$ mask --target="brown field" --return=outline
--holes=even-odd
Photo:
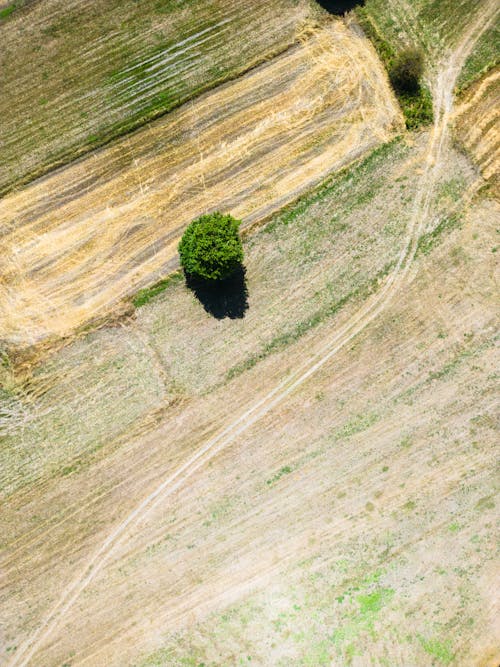
[[[93,268],[64,276],[63,247],[92,254],[93,262],[103,262],[113,243],[91,228],[92,215],[104,216],[104,193],[124,217],[126,207],[178,206],[177,217],[188,210],[187,197],[201,207],[222,194],[223,175],[234,186],[232,210],[249,222],[270,217],[245,238],[246,310],[235,317],[215,318],[179,279],[127,319],[81,336],[20,376],[6,361],[2,366],[0,474],[2,509],[0,520],[0,659],[9,667],[239,667],[247,665],[273,667],[497,667],[500,660],[497,527],[498,355],[498,236],[500,209],[477,166],[454,144],[452,131],[473,107],[462,106],[455,115],[453,93],[461,68],[499,12],[495,0],[483,0],[470,24],[459,30],[429,76],[435,111],[433,127],[387,142],[342,172],[330,173],[373,145],[392,135],[363,98],[362,73],[348,103],[329,88],[337,51],[323,46],[330,33],[356,41],[355,34],[335,23],[271,63],[169,115],[180,124],[188,112],[203,142],[197,159],[176,168],[183,176],[184,197],[167,199],[160,186],[168,163],[159,149],[167,121],[143,129],[131,154],[121,142],[5,198],[1,204],[27,219],[7,229],[11,251],[19,254],[5,288],[10,342],[20,342],[28,321],[30,341],[77,327],[75,293],[85,298],[93,284],[80,285]],[[206,103],[216,95],[230,100],[240,121],[247,116],[236,101],[250,95],[252,118],[264,104],[260,123],[271,114],[257,86],[249,87],[248,78],[277,68],[275,96],[292,77],[284,94],[296,124],[246,126],[232,136],[230,115],[221,119],[232,150],[224,152],[216,114]],[[289,68],[290,58],[312,70],[306,100],[329,94],[339,110],[338,124],[329,125],[319,104],[305,119],[293,86],[301,66]],[[362,45],[356,55],[361,70],[378,73],[367,101],[376,94],[400,122],[371,50]],[[41,265],[43,253],[54,252],[54,312],[36,313],[51,267]],[[118,288],[125,264],[110,265],[106,264],[109,288],[108,305],[129,292]],[[54,177],[66,198],[40,211],[41,197]],[[117,263],[129,252],[137,268],[150,266],[118,235]],[[491,88],[487,78],[465,99],[489,114],[490,104],[474,94]],[[35,230],[61,215],[44,250]],[[85,178],[82,166],[93,158],[87,193],[70,191]],[[134,245],[146,231],[128,226]],[[38,278],[26,288],[30,266],[37,266]],[[329,136],[345,137],[344,156]],[[99,313],[96,290],[86,315]],[[79,219],[82,215],[81,246],[73,244]],[[278,189],[264,202],[267,178]],[[300,199],[277,213],[276,209],[303,190]],[[258,152],[259,145],[273,156],[272,166]],[[172,266],[167,258],[150,279]],[[400,12],[411,17],[411,6],[401,1]],[[237,84],[247,92],[227,98]],[[94,242],[84,247],[84,225]],[[27,300],[14,306],[15,289]],[[63,209],[73,236],[65,234]],[[299,149],[290,152],[291,136]]]
[[[156,406],[136,427],[147,435],[105,439],[105,447],[75,452],[76,439],[70,436],[56,450],[50,438],[18,468],[33,479],[4,501],[2,536],[4,543],[2,604],[6,645],[22,647],[24,639],[43,639],[29,664],[112,665],[236,665],[243,654],[259,665],[363,664],[368,650],[376,665],[432,665],[432,650],[454,665],[494,664],[498,611],[492,580],[494,563],[494,375],[495,352],[490,335],[496,316],[495,255],[491,252],[500,215],[497,204],[480,200],[457,227],[429,254],[421,253],[392,305],[315,374],[252,425],[240,434],[233,426],[230,439],[207,451],[204,445],[260,399],[272,404],[269,389],[290,382],[284,369],[308,368],[360,313],[357,301],[293,344],[209,393],[194,381],[209,377],[210,361],[221,357],[229,369],[227,344],[234,321],[213,322],[181,287],[146,309],[132,329],[99,332],[86,353],[68,348],[59,362],[58,385],[50,389],[40,421],[57,416],[59,400],[78,407],[83,425],[113,414],[113,396],[105,381],[113,381],[126,394],[128,372],[139,378],[146,398],[157,383]],[[79,361],[78,375],[90,372],[95,355],[102,379],[77,400],[86,378],[72,379],[73,363]],[[259,257],[251,259],[249,290],[257,297],[265,293],[267,273],[258,274]],[[424,144],[397,166],[418,169],[426,155]],[[228,349],[234,353],[251,338],[253,318]],[[448,153],[442,169],[464,169],[457,154]],[[295,302],[309,293],[306,274],[303,285],[294,281]],[[386,190],[365,210],[372,224]],[[186,359],[172,355],[169,345],[186,347]],[[140,369],[133,360],[140,352],[151,360]],[[116,349],[131,346],[121,368]],[[209,333],[193,347],[188,335],[199,337],[205,326]],[[174,336],[188,318],[196,327]],[[150,499],[143,512],[132,514],[143,499]],[[345,253],[343,268],[352,263],[352,253]],[[47,627],[39,624],[46,618],[60,622]],[[172,395],[180,378],[186,386]],[[161,399],[163,381],[170,385]],[[329,266],[325,258],[315,270]],[[156,417],[162,424],[151,431]]]
[[[0,222],[4,247],[0,300],[0,336],[9,346],[26,346],[54,336],[64,336],[95,318],[107,315],[120,300],[177,267],[177,244],[182,230],[197,215],[213,209],[228,211],[248,224],[262,219],[344,165],[393,136],[402,127],[400,114],[383,70],[367,40],[340,21],[333,21],[317,31],[296,48],[129,136],[0,200]]]

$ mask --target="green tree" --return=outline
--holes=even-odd
[[[409,48],[400,53],[396,58],[390,69],[390,80],[396,91],[403,94],[409,94],[416,95],[420,90],[420,82],[423,72],[423,57],[422,53],[419,49]]]
[[[185,231],[179,245],[179,251],[181,264],[187,276],[208,281],[219,281],[228,278],[240,267],[243,260],[243,250],[238,231],[241,222],[228,215],[216,212],[209,214],[203,215],[192,222]]]

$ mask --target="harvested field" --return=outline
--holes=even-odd
[[[0,301],[1,312],[0,337],[9,345],[25,346],[53,336],[63,336],[94,319],[108,314],[118,301],[159,278],[177,265],[176,246],[185,224],[202,212],[218,209],[230,212],[246,224],[261,220],[342,166],[393,136],[401,127],[401,117],[383,70],[367,40],[342,22],[333,20],[296,47],[239,79],[202,97],[141,130],[4,198],[0,203],[0,222],[4,247]]]
[[[479,179],[465,158],[446,144],[447,112],[432,132],[408,143],[395,143],[278,216],[247,241],[250,308],[244,320],[212,320],[183,285],[175,285],[139,311],[137,320],[122,328],[99,331],[67,348],[36,373],[17,412],[11,412],[11,447],[5,448],[8,496],[4,505],[4,570],[7,576],[1,599],[12,665],[27,664],[31,655],[40,667],[56,664],[119,665],[237,664],[242,657],[260,665],[361,664],[368,651],[375,664],[431,664],[439,656],[462,667],[495,659],[496,604],[491,583],[494,500],[486,490],[493,486],[494,424],[493,330],[496,314],[494,235],[500,211],[489,199],[469,205]],[[82,441],[75,438],[101,422],[107,430],[120,422],[125,432]],[[294,388],[294,377],[331,349],[337,355]],[[445,105],[454,77],[442,76],[436,90]],[[115,410],[125,404],[138,415],[128,423]],[[151,401],[141,416],[136,406],[147,396]],[[410,251],[416,262],[401,263]],[[373,310],[383,298],[384,312]]]
[[[500,664],[496,476],[498,429],[498,235],[500,208],[477,168],[452,142],[454,92],[460,70],[499,12],[496,0],[484,0],[464,30],[455,14],[456,31],[428,74],[436,116],[430,130],[401,135],[340,172],[335,172],[245,237],[246,305],[244,316],[215,319],[181,280],[172,280],[129,319],[82,335],[22,374],[3,357],[0,366],[0,487],[2,495],[0,559],[1,661],[9,667],[308,667],[495,667]],[[24,283],[33,257],[40,277],[49,275],[35,237],[60,211],[55,200],[42,201],[42,190],[53,177],[61,177],[62,208],[91,223],[90,204],[103,216],[99,191],[125,216],[127,203],[163,202],[161,139],[156,125],[134,147],[144,169],[137,169],[125,148],[95,153],[98,189],[89,166],[87,191],[76,197],[70,185],[83,182],[82,161],[3,200],[11,206],[17,200],[23,226],[7,223],[7,235],[24,253],[24,263],[11,264],[22,278],[8,285],[10,300]],[[314,184],[326,172],[309,172],[293,150],[289,173],[279,136],[294,137],[309,165],[323,154],[336,165],[342,161],[321,133],[316,155],[300,135],[321,125],[321,109],[288,130],[263,128],[263,148],[280,166],[273,176],[256,148],[250,160],[266,178],[301,189],[302,179]],[[197,160],[184,166],[186,197],[202,202],[208,191],[221,194],[223,169],[214,151],[214,182],[197,165],[208,163],[206,148],[216,130],[216,113],[206,105],[213,93],[192,104],[208,111],[190,119],[204,140]],[[231,115],[224,115],[225,136],[239,148],[232,169],[251,185],[246,197],[260,191],[237,140],[252,133],[238,96],[226,98],[234,83],[216,92],[231,102],[244,132],[231,135]],[[61,217],[46,252],[62,247],[88,253],[95,246],[68,242]],[[244,220],[263,219],[275,204],[260,196]],[[286,57],[296,56],[304,48],[317,49],[325,33],[320,31]],[[315,99],[315,77],[301,76],[307,99]],[[66,283],[54,272],[54,289],[76,290],[79,281]],[[341,126],[363,96],[356,91],[351,112],[339,102]],[[252,112],[267,102],[249,87]],[[470,99],[483,114],[482,99],[478,84]],[[364,125],[355,123],[354,145],[362,144]],[[330,77],[320,78],[324,95],[330,92]],[[244,207],[243,191],[235,188],[234,199]],[[141,180],[149,165],[156,181]],[[467,3],[441,4],[461,12]],[[110,187],[116,173],[118,203]],[[103,153],[116,168],[107,173]],[[186,108],[171,115],[180,123]],[[119,269],[107,270],[119,283]],[[23,202],[23,191],[38,195]],[[79,229],[76,217],[67,229]]]
[[[319,9],[308,0],[212,0],[175,2],[171,0],[46,0],[32,3],[11,3],[15,9],[0,24],[2,88],[0,99],[0,194],[52,167],[115,137],[176,106],[207,89],[286,49],[314,23]]]
[[[177,666],[193,658],[210,665],[235,664],[243,654],[259,665],[342,664],[350,658],[360,667],[368,650],[376,663],[431,665],[435,651],[444,654],[453,665],[485,664],[494,654],[498,611],[492,585],[494,500],[486,490],[493,488],[494,430],[494,352],[490,333],[495,320],[494,255],[491,251],[500,211],[486,200],[417,257],[412,282],[388,311],[311,380],[192,475],[183,488],[167,496],[133,527],[64,616],[64,621],[30,664]],[[64,459],[4,502],[2,534],[5,544],[3,567],[6,577],[1,599],[7,647],[16,646],[33,633],[95,551],[141,498],[190,458],[194,446],[214,433],[218,424],[245,410],[250,393],[255,401],[283,377],[283,367],[301,365],[339,331],[360,306],[353,302],[306,334],[216,390],[197,396],[188,391],[161,416],[162,425],[148,434],[112,442],[86,456],[71,471],[74,438],[68,434]],[[182,363],[167,351],[173,328],[161,326],[182,305],[181,322],[197,317],[197,335],[210,321],[177,286],[171,303],[169,293],[145,309],[138,330],[97,331],[92,350],[102,350],[101,385],[95,389],[95,401],[82,395],[79,410],[86,410],[89,427],[98,411],[113,413],[104,390],[106,376],[114,386],[126,385],[129,372],[149,383],[148,375],[115,363],[117,342],[142,355],[159,348],[161,356],[148,374],[160,379],[162,365]],[[211,325],[211,336],[197,344],[212,347],[200,367],[221,355],[232,322]],[[72,382],[62,383],[63,370],[84,359],[79,348],[62,352],[59,390],[69,396]],[[50,438],[36,465],[41,472],[53,449]],[[420,166],[418,149],[397,164]],[[363,210],[376,215],[382,194]],[[451,154],[445,169],[459,166],[461,157]],[[307,285],[295,285],[300,299]]]
[[[486,75],[470,88],[463,97],[457,110],[456,127],[457,136],[461,142],[471,154],[474,160],[479,166],[485,178],[491,182],[493,191],[497,197],[500,197],[500,185],[499,181],[500,167],[500,68],[496,68]]]

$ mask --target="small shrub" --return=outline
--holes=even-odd
[[[416,129],[422,125],[426,125],[432,123],[433,119],[433,110],[432,97],[430,91],[423,85],[417,94],[404,94],[400,93],[398,97],[404,113],[407,128],[411,130]]]
[[[188,277],[208,281],[218,281],[227,279],[240,268],[243,260],[243,251],[238,229],[241,222],[228,215],[216,212],[211,214],[203,215],[192,222],[186,230],[179,245],[179,250],[181,265]]]
[[[411,48],[402,52],[397,56],[392,65],[390,71],[390,79],[393,86],[399,94],[406,94],[417,95],[420,90],[420,82],[423,72],[423,57],[421,51],[417,49]]]

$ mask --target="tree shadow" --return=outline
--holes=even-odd
[[[191,290],[204,307],[205,311],[217,319],[222,319],[226,318],[235,319],[242,319],[248,309],[248,291],[246,281],[246,268],[241,264],[236,271],[227,279],[215,282],[203,280],[186,274],[186,284]]]
[[[344,14],[349,11],[353,9],[357,6],[362,6],[365,4],[365,0],[317,0],[320,5],[329,12],[333,14],[340,15]]]

